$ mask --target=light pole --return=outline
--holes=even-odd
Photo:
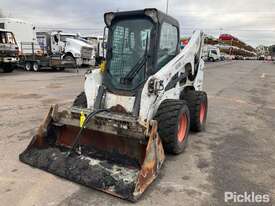
[[[166,14],[168,14],[169,4],[169,0],[166,0]]]

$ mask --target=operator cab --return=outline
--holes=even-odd
[[[105,73],[103,83],[107,88],[108,90],[114,93],[121,93],[127,95],[135,95],[138,90],[142,88],[148,77],[154,74],[158,71],[179,53],[179,25],[178,21],[171,17],[164,14],[156,9],[147,9],[128,12],[104,13],[105,21],[106,25],[109,30],[108,35],[106,74]]]

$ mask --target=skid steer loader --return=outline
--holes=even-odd
[[[198,131],[204,130],[207,112],[207,94],[202,91],[204,62],[201,58],[203,45],[203,33],[199,31],[194,32],[189,44],[180,52],[179,24],[177,20],[155,9],[145,9],[136,11],[109,13],[104,14],[106,26],[108,30],[107,51],[106,62],[99,69],[95,69],[86,74],[85,91],[76,98],[70,111],[59,112],[57,105],[52,106],[28,147],[19,157],[22,162],[78,183],[101,190],[124,199],[136,201],[158,175],[165,158],[165,153],[178,154],[182,153],[187,146],[189,130]]]

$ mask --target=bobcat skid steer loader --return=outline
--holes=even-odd
[[[94,188],[131,201],[136,201],[157,176],[164,161],[166,153],[179,154],[183,152],[187,144],[189,130],[202,131],[205,126],[207,111],[207,94],[202,91],[204,62],[201,58],[203,45],[203,35],[200,31],[194,32],[189,44],[180,52],[179,24],[177,20],[155,9],[145,9],[136,11],[109,13],[105,13],[105,22],[108,29],[107,54],[105,64],[99,69],[92,70],[86,74],[85,91],[76,98],[70,111],[58,112],[58,106],[52,106],[48,114],[27,148],[20,156],[20,160],[25,163],[78,183]]]

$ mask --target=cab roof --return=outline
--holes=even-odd
[[[147,9],[139,10],[128,11],[116,12],[109,12],[104,14],[105,20],[106,25],[108,26],[107,22],[106,21],[106,15],[111,14],[113,14],[113,19],[111,20],[115,20],[117,18],[129,18],[139,16],[145,16],[149,17],[157,24],[162,24],[164,21],[173,25],[179,28],[179,22],[174,18],[170,16],[155,8],[145,8]],[[156,17],[156,19],[155,20],[152,16],[148,15],[151,11],[152,15],[154,13]]]

